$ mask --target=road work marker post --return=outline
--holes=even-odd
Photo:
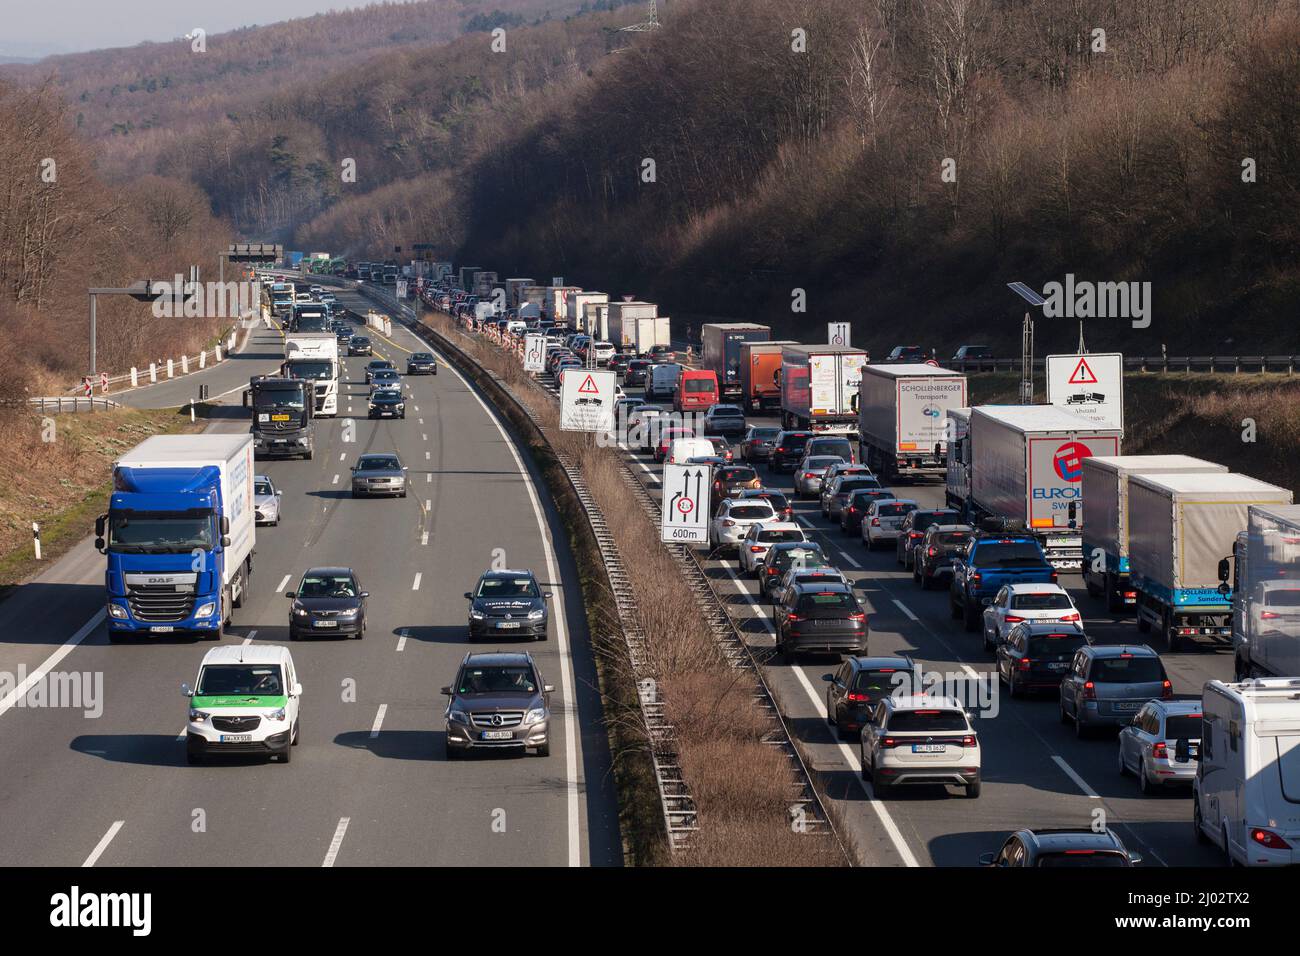
[[[183,375],[189,373],[189,364],[187,355],[181,355],[181,370]]]
[[[222,350],[220,344],[219,344],[214,347],[215,357],[215,361],[219,363],[222,361]]]
[[[206,350],[202,350],[199,355],[199,368],[203,370],[206,366]]]
[[[130,370],[131,387],[134,388],[138,387],[138,373],[136,367],[132,367]]]
[[[174,373],[173,360],[169,358],[166,362],[166,366],[167,376],[169,379],[172,378]]]
[[[36,522],[32,522],[32,526],[34,546],[35,559],[39,561],[42,557],[39,524]]]
[[[150,379],[151,383],[157,383],[157,370],[156,363],[151,362],[149,368]]]
[[[190,405],[190,415],[191,421],[193,424],[196,420],[195,407],[195,403],[192,398]]]

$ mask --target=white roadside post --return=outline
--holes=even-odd
[[[199,369],[204,369],[206,366],[206,349],[199,352]]]
[[[138,387],[138,375],[136,367],[132,367],[130,370],[131,387],[134,388]]]
[[[166,362],[166,369],[168,379],[173,378],[174,374],[173,360],[169,358]]]
[[[149,368],[150,380],[152,384],[157,382],[157,367],[155,362],[151,362]]]
[[[183,354],[181,357],[181,370],[183,375],[188,374],[189,372],[189,367],[188,356]]]
[[[32,522],[32,527],[34,547],[35,559],[39,561],[42,557],[39,524],[36,522]]]

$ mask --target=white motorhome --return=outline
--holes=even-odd
[[[1175,755],[1199,761],[1193,787],[1194,817],[1197,839],[1217,845],[1231,863],[1249,866],[1275,866],[1300,864],[1300,678],[1266,678],[1234,683],[1211,681],[1203,686],[1201,743],[1198,755],[1183,740],[1177,743]]]

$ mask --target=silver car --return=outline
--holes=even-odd
[[[797,496],[804,497],[819,497],[825,472],[833,465],[845,461],[839,456],[807,456],[799,463],[794,472],[794,489]]]
[[[1152,700],[1145,704],[1129,724],[1121,729],[1118,738],[1118,767],[1120,775],[1137,774],[1140,793],[1147,795],[1160,788],[1175,785],[1191,785],[1196,775],[1202,720],[1202,708],[1200,700]],[[1180,762],[1175,758],[1179,739],[1186,739],[1189,744],[1189,759]]]
[[[354,498],[378,495],[393,495],[406,498],[406,468],[395,453],[368,453],[360,456],[352,468],[351,491]]]
[[[1069,671],[1060,684],[1060,719],[1062,723],[1073,723],[1077,737],[1083,738],[1090,728],[1097,726],[1122,727],[1131,723],[1133,718],[1146,703],[1154,699],[1172,700],[1172,685],[1158,654],[1146,645],[1103,645],[1083,647],[1076,652]]]
[[[254,476],[254,496],[255,518],[257,524],[278,525],[281,514],[281,492],[276,489],[271,479],[267,476]]]
[[[918,505],[913,499],[882,499],[872,502],[861,520],[861,539],[868,549],[873,549],[882,543],[893,543],[897,537],[904,518],[908,513],[917,509]]]

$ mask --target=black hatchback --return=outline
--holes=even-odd
[[[359,639],[363,638],[366,629],[365,616],[367,592],[362,590],[353,569],[341,567],[321,567],[307,570],[296,589],[286,592],[286,597],[292,601],[289,617],[289,639],[295,642],[304,636],[349,636]]]
[[[1078,624],[1064,625],[1057,622],[1025,622],[1016,625],[1009,631],[1005,641],[997,645],[995,652],[998,679],[1007,685],[1009,696],[1014,697],[1036,690],[1057,690],[1070,665],[1076,651],[1090,642]]]
[[[775,607],[776,635],[776,651],[786,664],[794,664],[797,654],[865,654],[867,650],[868,628],[865,611],[848,585],[832,581],[813,581],[793,585],[784,592]]]
[[[468,621],[470,640],[491,636],[546,640],[548,615],[547,600],[553,595],[542,592],[532,570],[492,570],[484,573],[479,580],[475,590],[464,595],[469,602]]]
[[[797,464],[803,457],[803,452],[809,440],[815,437],[815,433],[810,431],[782,431],[777,437],[775,445],[769,458],[769,466],[773,472],[793,472]]]
[[[645,386],[650,369],[653,363],[645,359],[631,359],[622,372],[622,382],[624,386]]]
[[[848,657],[835,672],[822,675],[822,680],[827,682],[826,697],[828,723],[835,727],[839,739],[855,739],[866,720],[868,714],[882,698],[895,694],[907,696],[924,693],[921,668],[908,656],[867,657]]]

